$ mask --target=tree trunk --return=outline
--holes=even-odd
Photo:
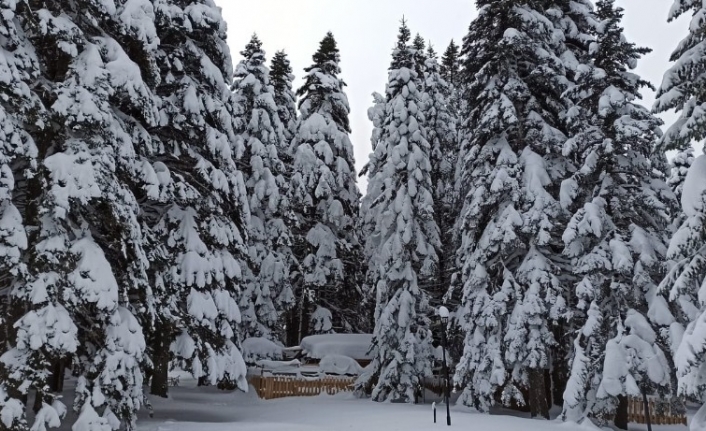
[[[540,369],[529,369],[529,400],[531,416],[533,418],[540,416],[549,419],[549,409],[546,396],[546,387],[544,375],[545,375],[544,370]]]
[[[561,362],[563,361],[557,361],[554,365],[554,369],[552,371],[552,383],[553,401],[553,405],[562,407],[564,402],[563,398],[564,390],[565,392],[568,379],[567,378],[566,367]]]
[[[66,365],[65,367],[66,359],[56,359],[52,361],[52,372],[48,383],[49,383],[50,390],[54,393],[59,393],[63,392],[63,387],[64,383],[65,373]]]
[[[627,397],[623,396],[618,396],[618,404],[614,420],[614,424],[616,428],[626,430],[628,429],[628,401]]]
[[[168,373],[170,356],[169,353],[169,340],[167,328],[161,324],[157,324],[152,343],[152,357],[153,367],[151,375],[150,394],[164,398],[168,398]]]
[[[43,391],[37,390],[35,396],[35,398],[33,406],[33,411],[36,415],[39,412],[43,405],[44,401],[44,396]]]

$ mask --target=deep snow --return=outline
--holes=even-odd
[[[447,427],[445,423],[445,406],[439,402],[437,408],[437,424],[433,424],[431,404],[412,405],[404,404],[380,403],[355,398],[352,394],[340,394],[335,396],[301,397],[264,401],[257,398],[254,389],[246,394],[241,392],[225,393],[213,388],[197,388],[181,386],[171,389],[170,399],[153,399],[154,416],[150,419],[143,410],[138,427],[139,431],[334,431],[345,430],[384,431],[422,431],[452,429],[487,431],[580,431],[595,430],[592,426],[561,423],[557,421],[530,420],[515,412],[499,411],[491,415],[475,413],[463,407],[452,406],[452,427]],[[654,431],[687,431],[685,426],[656,426]],[[631,424],[631,430],[644,430],[645,426]]]

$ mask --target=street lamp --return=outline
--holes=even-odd
[[[446,358],[446,350],[447,346],[446,335],[446,331],[450,313],[446,307],[440,306],[438,312],[442,325],[442,352],[443,366],[445,377],[446,382],[444,395],[447,413],[447,425],[451,426],[450,411],[449,401],[450,395],[450,385],[448,368]]]

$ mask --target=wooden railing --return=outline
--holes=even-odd
[[[650,420],[653,425],[672,425],[687,424],[687,419],[685,413],[673,412],[670,404],[653,399],[648,399],[650,416]],[[634,423],[643,424],[647,423],[643,399],[635,397],[630,397],[628,403],[628,421]]]
[[[260,376],[254,375],[248,377],[248,381],[255,389],[260,398],[266,400],[288,397],[315,396],[324,393],[332,395],[342,392],[351,392],[356,378],[338,377],[334,377],[324,376],[317,379],[305,379],[300,377],[290,376]]]

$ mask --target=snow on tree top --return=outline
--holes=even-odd
[[[369,350],[372,343],[373,334],[324,334],[305,337],[300,344],[305,353],[312,358],[321,359],[329,355],[339,355],[357,359],[372,359]]]
[[[702,197],[703,194],[706,189],[706,155],[701,155],[695,159],[686,176],[684,183],[682,195],[682,207],[685,214],[690,217],[704,211]]]

